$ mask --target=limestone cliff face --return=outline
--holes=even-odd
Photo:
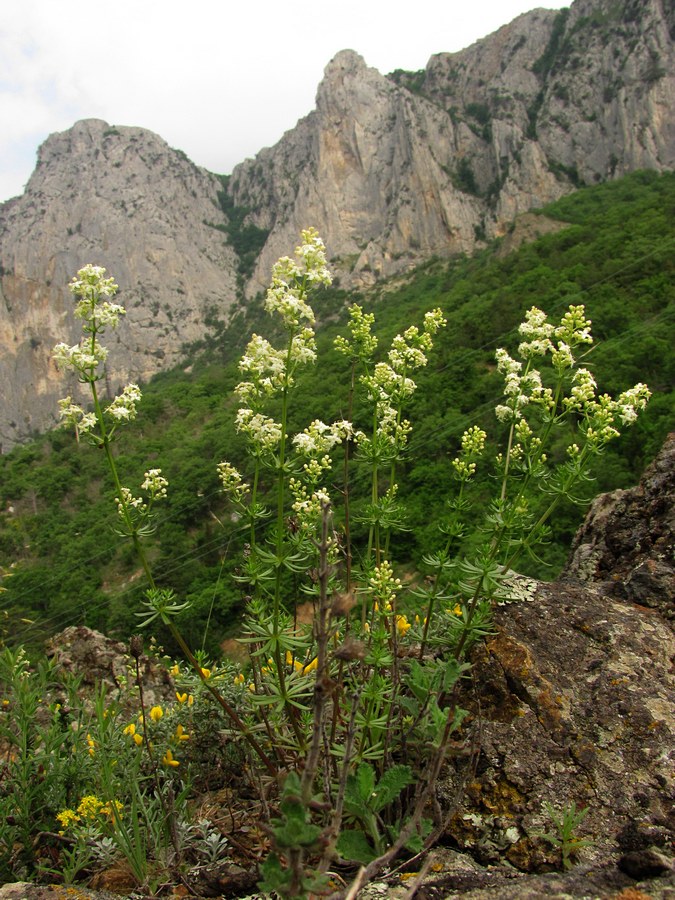
[[[675,67],[673,10],[668,0],[577,0],[568,11],[533,10],[460,53],[433,55],[424,72],[381,75],[353,51],[342,51],[329,64],[317,93],[316,109],[275,145],[235,168],[229,188],[235,203],[251,208],[250,221],[271,230],[249,288],[252,293],[265,282],[272,261],[292,244],[299,230],[311,223],[320,229],[345,283],[366,283],[401,270],[430,255],[470,251],[480,239],[501,235],[512,218],[576,188],[643,167],[668,170],[675,165]]]
[[[79,385],[67,382],[51,361],[51,350],[57,342],[77,343],[81,332],[72,315],[73,301],[66,285],[79,268],[89,262],[106,267],[120,285],[119,299],[128,313],[119,330],[105,340],[111,351],[106,381],[109,392],[131,379],[144,380],[180,360],[184,346],[204,337],[210,317],[222,317],[235,296],[235,258],[219,231],[204,223],[224,224],[217,197],[219,179],[199,168],[151,132],[138,128],[111,128],[99,119],[80,122],[67,132],[53,135],[40,147],[37,167],[23,195],[0,206],[0,383],[2,387],[0,442],[3,449],[56,421],[57,399],[67,393],[78,396]]]

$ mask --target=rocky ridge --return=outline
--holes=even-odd
[[[319,228],[346,283],[372,283],[433,255],[445,256],[470,251],[484,239],[502,235],[513,218],[576,188],[641,168],[670,169],[675,163],[675,62],[671,15],[663,0],[576,0],[569,11],[532,10],[462,52],[434,54],[423,72],[381,75],[352,50],[341,51],[328,65],[317,93],[316,108],[276,145],[235,168],[228,188],[236,204],[250,208],[250,221],[270,231],[248,291],[255,291],[264,283],[271,264],[308,222]]]

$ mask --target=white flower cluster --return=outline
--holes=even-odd
[[[140,487],[149,494],[151,502],[168,497],[167,496],[168,480],[162,476],[160,468],[154,468],[144,472],[144,480]]]
[[[484,452],[487,433],[477,426],[472,426],[463,433],[461,440],[461,454],[451,461],[457,479],[462,482],[466,482],[472,478],[476,471],[477,467],[475,460]]]
[[[393,605],[397,593],[401,590],[402,584],[400,579],[394,577],[392,565],[387,560],[383,560],[381,564],[375,568],[374,575],[370,577],[369,584],[375,598],[383,608],[387,608]]]
[[[314,334],[311,328],[302,328],[293,336],[290,348],[286,350],[276,350],[268,340],[256,334],[252,336],[244,354],[239,363],[239,371],[249,379],[239,383],[235,388],[235,392],[241,402],[255,408],[259,407],[264,401],[280,393],[284,386],[293,384],[292,372],[297,366],[313,362],[316,358],[316,348]],[[287,363],[291,371],[287,373]]]
[[[94,412],[85,412],[82,407],[72,402],[72,398],[69,396],[58,401],[60,418],[63,424],[72,425],[80,434],[85,434],[91,431],[96,425],[96,416]]]
[[[301,233],[302,244],[295,249],[296,260],[284,256],[275,263],[272,273],[272,283],[266,295],[265,308],[271,313],[278,313],[287,328],[294,329],[298,327],[303,319],[311,323],[315,320],[314,312],[307,302],[306,295],[308,285],[318,284],[331,285],[332,278],[326,264],[325,247],[316,229],[308,229]]]
[[[312,531],[316,526],[317,522],[321,517],[325,506],[330,504],[330,496],[324,487],[313,490],[298,479],[292,477],[289,481],[289,488],[293,497],[292,508],[302,529],[306,531]]]
[[[317,419],[312,422],[304,431],[293,438],[293,443],[298,454],[306,459],[303,465],[303,475],[305,481],[314,486],[318,483],[324,472],[331,468],[332,462],[330,452],[334,446],[353,436],[353,429],[350,422],[342,420],[329,425]]]
[[[71,292],[80,298],[74,310],[76,316],[84,321],[84,331],[91,333],[100,333],[107,327],[117,328],[120,316],[125,315],[125,309],[121,306],[110,302],[105,298],[112,297],[116,294],[118,287],[113,278],[105,278],[105,268],[92,265],[88,265],[80,269],[69,285]]]
[[[563,317],[559,326],[556,327],[555,334],[556,339],[565,343],[572,347],[582,344],[592,344],[593,340],[590,329],[592,322],[585,318],[585,307],[582,305],[571,305]]]
[[[150,511],[154,503],[167,497],[168,480],[163,477],[159,468],[154,468],[144,472],[144,478],[140,488],[147,493],[147,500],[133,495],[129,488],[122,486],[120,492],[120,496],[115,498],[119,516],[124,521],[126,528],[122,533],[126,534],[139,533],[149,533],[153,530],[149,524],[152,517]]]
[[[326,265],[325,246],[316,229],[310,228],[301,232],[302,244],[295,249],[296,258],[301,262],[304,270],[302,274],[310,282],[319,283],[328,286],[332,283],[332,277]]]
[[[143,398],[139,386],[133,382],[125,386],[121,394],[115,397],[111,404],[106,408],[105,412],[111,416],[113,420],[118,422],[123,421],[130,421],[136,418],[137,412],[136,405]]]
[[[644,410],[651,395],[651,393],[644,383],[639,383],[632,388],[621,393],[616,400],[605,394],[599,396],[596,400],[587,402],[583,410],[585,422],[582,426],[590,447],[597,450],[601,449],[609,440],[618,437],[620,433],[616,427],[618,421],[625,425],[631,425],[637,418],[639,412]]]
[[[286,360],[283,352],[274,348],[269,341],[257,334],[253,334],[239,363],[239,370],[243,375],[248,376],[249,380],[240,382],[235,388],[235,392],[241,401],[252,406],[256,406],[264,400],[277,394],[284,387],[286,371]]]
[[[229,495],[234,502],[238,503],[242,503],[248,491],[248,487],[243,480],[241,475],[237,469],[229,463],[224,461],[218,464],[217,470],[222,486],[224,492]]]
[[[546,313],[533,306],[525,315],[525,320],[519,327],[519,333],[528,340],[519,344],[518,353],[523,359],[529,359],[538,356],[543,356],[553,348],[550,338],[554,335],[554,326],[548,323]]]
[[[85,340],[75,346],[69,346],[61,341],[53,349],[53,357],[58,367],[64,369],[71,369],[78,373],[81,380],[88,381],[101,379],[101,375],[97,374],[98,367],[106,361],[108,353],[107,349],[101,345],[97,338],[93,337]]]
[[[118,288],[113,278],[105,278],[105,268],[88,265],[78,271],[69,286],[72,293],[80,298],[75,307],[75,315],[83,321],[83,330],[86,336],[78,345],[70,346],[60,341],[54,348],[53,357],[58,367],[75,371],[82,382],[92,383],[103,376],[97,370],[106,361],[108,352],[100,343],[97,336],[103,332],[106,327],[117,327],[120,316],[125,314],[124,307],[109,302],[106,298],[114,296]],[[82,430],[88,430],[86,419],[83,427],[82,420],[78,426]]]
[[[477,426],[472,426],[464,432],[461,439],[461,445],[464,453],[475,455],[479,455],[483,453],[487,436],[486,432]]]
[[[253,446],[254,453],[258,455],[276,452],[282,436],[282,427],[274,420],[259,413],[255,413],[251,408],[243,408],[238,411],[235,422],[236,429],[247,437]]]
[[[498,420],[507,423],[516,421],[522,417],[522,410],[530,403],[541,403],[550,407],[552,400],[550,389],[543,388],[539,371],[535,369],[526,369],[525,373],[521,376],[522,363],[511,358],[506,349],[500,348],[496,351],[497,366],[498,370],[504,377],[505,382],[504,391],[507,403],[498,405],[495,410]]]
[[[650,396],[648,388],[641,383],[624,392],[615,401],[607,394],[596,397],[596,380],[587,368],[575,368],[574,349],[580,345],[592,344],[591,321],[587,319],[583,305],[571,305],[563,316],[558,326],[553,326],[542,311],[533,306],[527,313],[518,331],[527,340],[519,345],[518,352],[527,362],[524,374],[522,363],[511,358],[504,348],[496,352],[497,368],[504,378],[505,403],[496,407],[497,418],[503,422],[516,423],[515,434],[517,442],[512,446],[511,457],[515,459],[526,457],[530,460],[546,461],[539,439],[534,437],[529,425],[523,418],[522,410],[530,403],[540,404],[551,414],[556,414],[552,392],[549,388],[543,388],[540,373],[530,366],[534,357],[549,354],[561,385],[563,376],[570,386],[568,395],[561,399],[562,411],[580,416],[583,420],[582,429],[586,435],[588,448],[598,451],[610,440],[619,435],[617,424],[631,425],[636,419],[640,410],[644,409]],[[579,448],[569,450],[572,459],[580,457]]]
[[[293,442],[298,452],[304,456],[318,458],[330,453],[331,449],[345,439],[351,437],[353,430],[350,422],[342,420],[329,425],[317,419],[312,422],[304,431],[293,438]]]
[[[572,384],[569,397],[563,398],[563,407],[569,411],[576,411],[580,412],[590,403],[595,399],[596,382],[591,373],[586,368],[580,368],[574,374],[572,378]]]
[[[334,342],[335,348],[341,353],[351,359],[369,360],[376,349],[378,341],[371,331],[375,318],[373,313],[364,313],[362,307],[357,304],[353,304],[350,309],[350,320],[348,326],[352,336],[352,342],[339,335]]]
[[[412,396],[416,389],[416,382],[408,374],[427,365],[427,352],[433,347],[433,335],[447,323],[439,308],[425,314],[424,324],[422,333],[416,326],[409,327],[405,332],[394,337],[388,356],[389,363],[380,362],[376,364],[372,374],[361,376],[361,381],[365,386],[369,400],[375,404],[379,430],[383,433],[389,435],[397,442],[403,443],[410,429],[409,422],[399,422],[399,408],[404,401]]]
[[[647,386],[643,383],[638,383],[632,388],[621,393],[615,403],[616,414],[622,423],[626,425],[631,425],[637,418],[638,412],[645,409],[651,394]]]
[[[125,520],[132,511],[143,514],[147,511],[147,505],[142,498],[133,496],[131,490],[125,487],[121,487],[121,497],[116,497],[115,501],[117,505],[119,517]]]

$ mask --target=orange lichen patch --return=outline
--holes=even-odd
[[[501,666],[508,682],[516,686],[514,690],[518,697],[532,709],[540,722],[551,734],[553,738],[560,741],[564,738],[567,727],[565,721],[566,699],[563,695],[554,692],[551,683],[539,673],[534,657],[528,648],[511,637],[501,633],[487,644],[488,651],[494,656]]]
[[[652,900],[652,895],[643,892],[635,888],[629,887],[616,894],[612,895],[611,900]]]
[[[510,782],[502,780],[487,784],[476,780],[467,786],[467,795],[475,805],[493,815],[506,816],[513,816],[515,805],[524,799],[522,793]]]
[[[507,675],[526,681],[530,680],[535,668],[532,656],[527,647],[501,632],[499,635],[487,643],[487,650],[496,657]]]
[[[536,713],[539,720],[550,732],[555,734],[562,726],[562,699],[559,695],[554,694],[549,683],[545,682],[540,685],[536,695]]]

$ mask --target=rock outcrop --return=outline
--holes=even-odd
[[[67,393],[80,397],[77,382],[66,383],[50,358],[53,346],[61,340],[74,345],[81,337],[80,323],[74,320],[68,282],[80,267],[88,263],[105,266],[121,286],[117,300],[127,308],[127,319],[105,341],[111,351],[106,383],[109,394],[131,379],[143,381],[183,359],[185,346],[205,338],[209,321],[224,317],[236,294],[236,257],[214,225],[223,225],[226,220],[218,202],[219,179],[194,165],[153,133],[140,128],[111,128],[101,120],[86,120],[63,133],[52,135],[40,148],[37,167],[23,195],[0,206],[0,380],[3,400],[0,421],[0,446],[5,450],[21,439],[56,422],[57,399]]]
[[[476,739],[473,768],[457,760],[443,791],[448,800],[462,793],[445,835],[485,865],[505,859],[522,872],[545,871],[556,857],[540,835],[553,827],[545,804],[560,812],[573,804],[589,809],[579,834],[592,840],[582,857],[606,868],[606,884],[617,890],[645,877],[659,876],[658,884],[674,886],[673,856],[675,781],[675,681],[672,666],[675,642],[672,626],[673,582],[673,499],[675,487],[675,434],[671,436],[655,461],[647,470],[638,488],[597,499],[576,539],[576,546],[563,578],[554,584],[540,584],[533,601],[516,603],[498,609],[496,616],[497,633],[475,652],[474,693],[463,698],[475,713]],[[531,896],[515,891],[494,896]]]

